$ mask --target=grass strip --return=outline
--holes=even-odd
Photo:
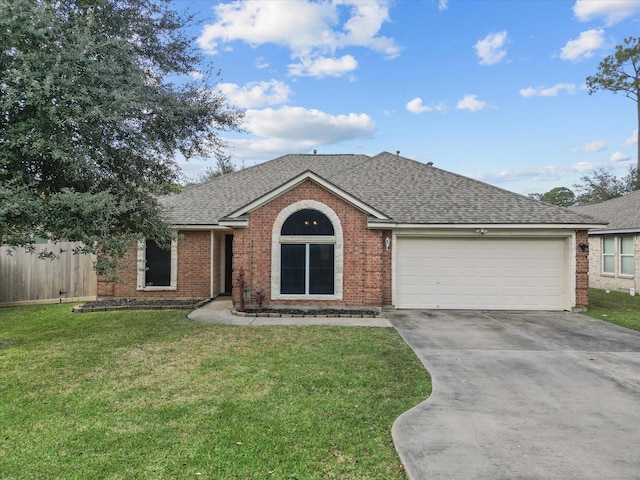
[[[612,291],[608,292],[600,289],[590,289],[590,303],[588,309],[585,314],[591,317],[606,321],[621,326],[635,330],[640,332],[640,296],[632,296],[627,292]]]

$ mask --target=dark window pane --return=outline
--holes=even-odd
[[[334,244],[311,244],[309,254],[309,294],[334,294]]]
[[[305,294],[305,268],[306,248],[306,244],[283,244],[281,247],[281,294]]]
[[[305,209],[296,212],[289,216],[282,226],[281,235],[324,235],[329,236],[334,235],[334,231],[333,226],[330,221],[325,215],[318,211],[310,209]]]
[[[146,263],[145,286],[170,286],[171,278],[171,250],[162,249],[154,240],[146,240]]]

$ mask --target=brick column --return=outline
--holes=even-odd
[[[587,309],[589,302],[589,251],[588,247],[583,251],[580,245],[589,245],[588,231],[584,230],[578,230],[576,234],[576,301],[575,310],[579,311]]]

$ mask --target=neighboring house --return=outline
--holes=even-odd
[[[609,224],[605,227],[597,228],[589,231],[589,243],[590,285],[595,288],[618,290],[638,289],[640,285],[636,277],[640,272],[640,191],[636,191],[627,195],[596,204],[572,207],[573,211],[601,219]]]
[[[99,296],[142,297],[210,297],[233,292],[234,304],[240,303],[240,280],[245,282],[245,297],[263,293],[265,306],[354,307],[382,307],[440,309],[566,310],[586,308],[588,301],[587,255],[577,245],[587,242],[587,229],[603,225],[569,210],[544,203],[390,153],[374,155],[288,155],[226,175],[162,199],[178,234],[169,252],[160,250],[151,242],[141,243],[137,251],[138,271],[124,276],[119,284],[99,283]]]

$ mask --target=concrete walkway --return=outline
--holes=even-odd
[[[299,326],[322,325],[345,326],[376,327],[380,327],[391,328],[392,326],[387,318],[374,317],[358,318],[312,317],[261,317],[248,315],[244,316],[240,316],[232,314],[232,300],[228,297],[218,297],[218,298],[191,312],[187,317],[192,320],[201,322],[210,323],[245,326],[249,325],[254,326]]]
[[[542,313],[439,311],[388,311],[388,318],[424,364],[432,376],[433,391],[429,399],[398,418],[393,427],[393,440],[411,480],[465,479],[507,479],[610,480],[640,479],[640,333],[572,313]]]

